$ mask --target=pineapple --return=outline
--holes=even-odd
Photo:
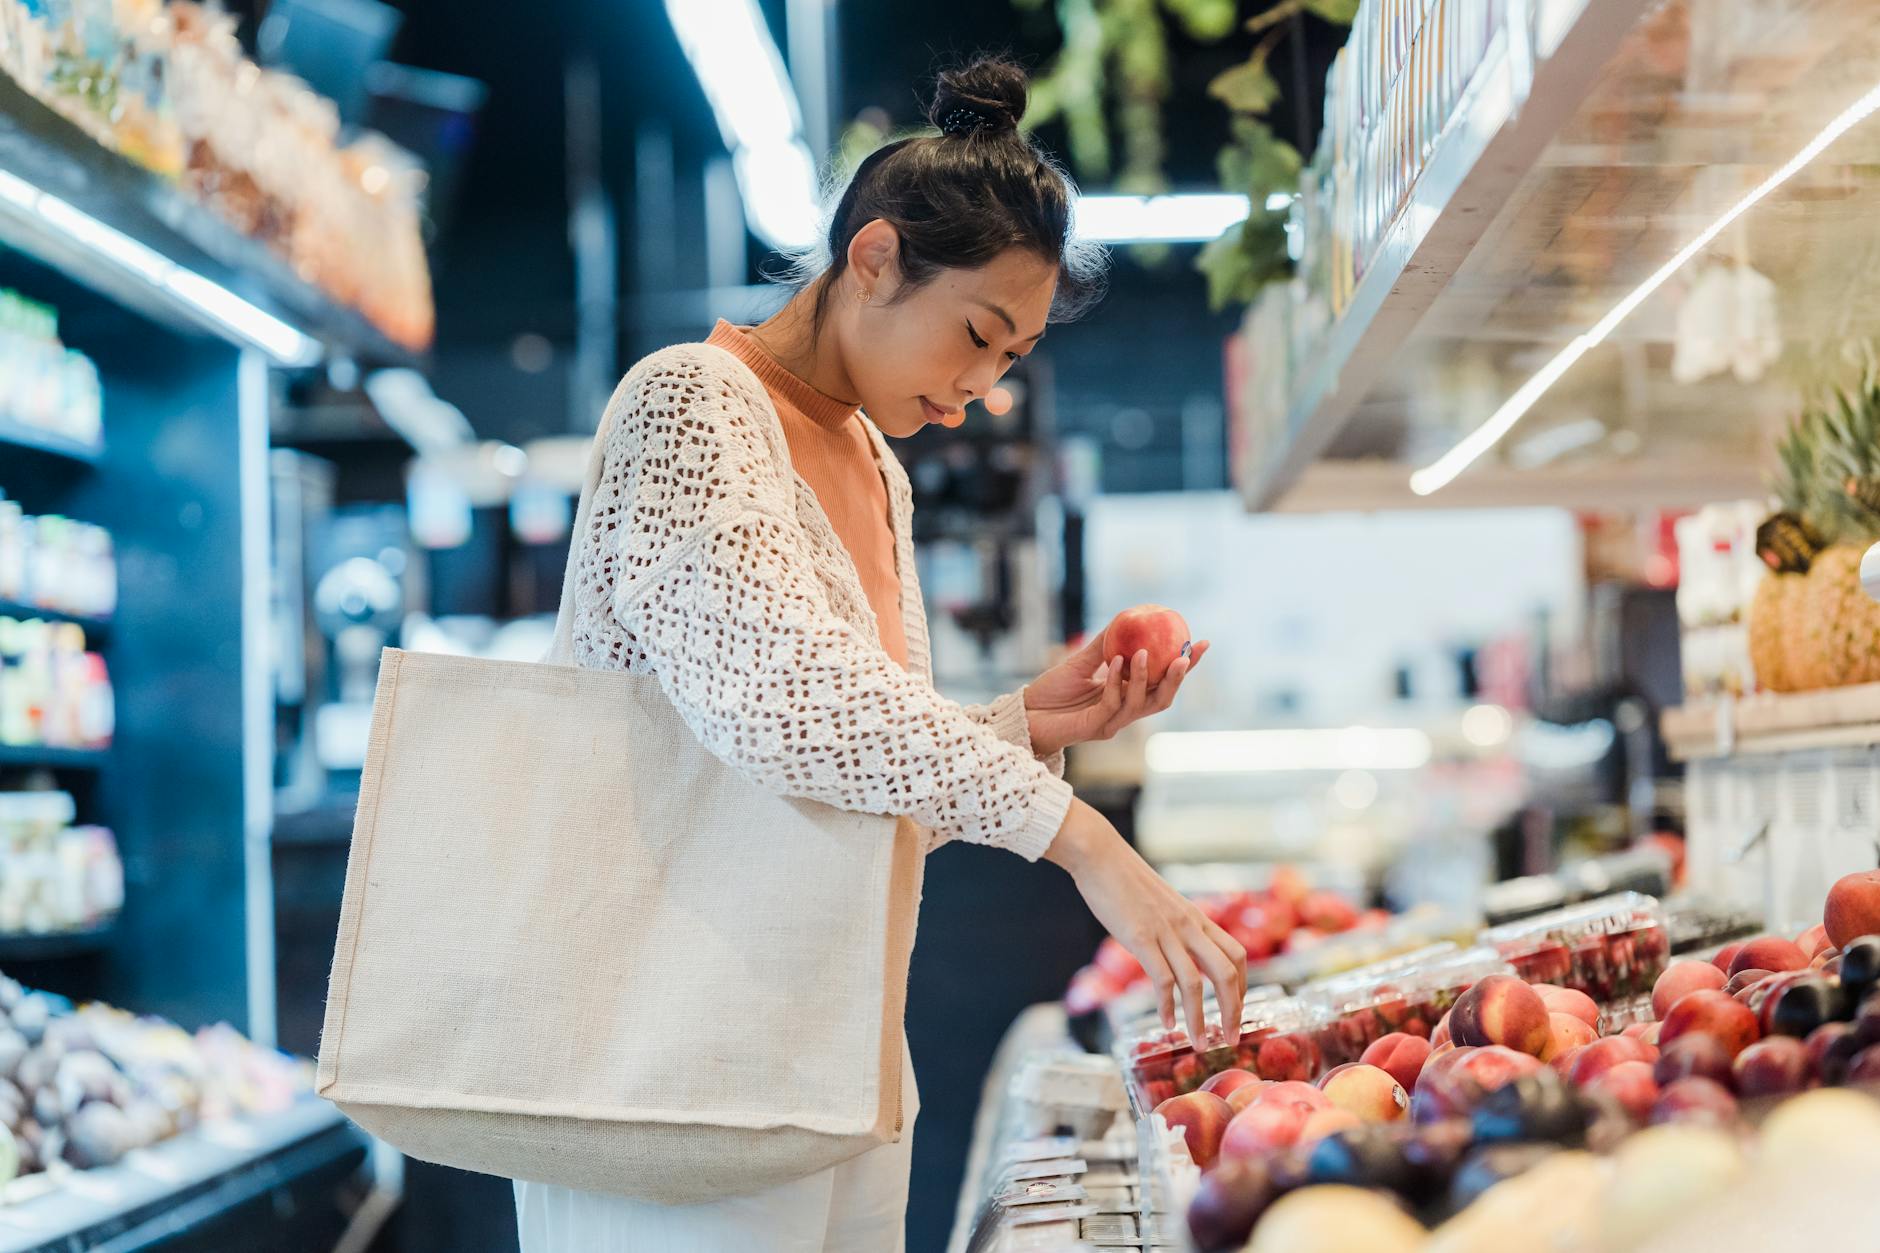
[[[1880,605],[1861,588],[1858,570],[1866,548],[1880,537],[1880,489],[1880,383],[1872,383],[1851,397],[1844,394],[1822,412],[1821,440],[1814,450],[1819,474],[1816,489],[1817,525],[1831,543],[1808,567],[1806,601],[1808,650],[1817,656],[1827,686],[1880,682]]]
[[[1802,690],[1815,677],[1804,642],[1806,570],[1823,543],[1806,519],[1814,476],[1816,423],[1811,413],[1795,420],[1777,447],[1782,470],[1774,484],[1781,509],[1757,530],[1757,552],[1772,570],[1758,585],[1747,614],[1748,649],[1759,687],[1780,692]]]

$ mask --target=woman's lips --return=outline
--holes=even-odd
[[[923,407],[923,412],[928,422],[950,426],[957,425],[959,420],[962,415],[960,410],[943,409],[932,402],[924,396],[918,397]]]

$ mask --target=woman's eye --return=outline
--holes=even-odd
[[[1005,355],[1011,363],[1015,364],[1020,361],[1021,356],[1015,352],[1008,351]]]
[[[973,343],[978,348],[983,349],[989,346],[988,342],[983,340],[969,321],[966,325]]]

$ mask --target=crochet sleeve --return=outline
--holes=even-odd
[[[969,718],[989,728],[1004,741],[1034,753],[1024,702],[1024,688],[999,697],[989,704],[964,706],[963,711]],[[1066,767],[1063,750],[1039,758],[1054,777],[1062,778]]]
[[[753,782],[787,796],[807,798],[848,810],[906,816],[946,836],[1010,849],[1034,861],[1048,848],[1068,810],[1071,789],[1022,748],[1002,739],[908,672],[833,610],[795,513],[796,488],[782,436],[754,382],[718,365],[701,349],[680,348],[654,355],[616,395],[619,412],[605,450],[603,477],[624,476],[613,516],[614,614],[648,660],[666,694],[705,747]]]

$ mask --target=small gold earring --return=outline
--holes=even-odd
[[[857,300],[863,304],[868,303],[872,297],[872,292],[867,290],[863,290],[858,293]]]

